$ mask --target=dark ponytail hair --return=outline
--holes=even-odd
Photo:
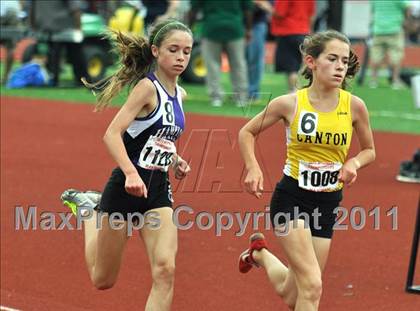
[[[176,30],[186,31],[192,36],[191,30],[181,22],[173,19],[169,19],[156,24],[151,31],[149,40],[143,37],[128,33],[123,33],[119,31],[110,30],[105,36],[112,41],[114,45],[113,52],[120,54],[119,63],[120,67],[116,73],[96,83],[89,83],[84,79],[82,79],[83,83],[97,95],[97,103],[94,111],[102,111],[120,91],[126,86],[132,88],[152,70],[154,63],[154,59],[151,49],[151,44],[159,47],[163,41],[171,31]]]
[[[320,54],[324,51],[327,43],[332,40],[335,39],[339,40],[351,46],[349,39],[343,34],[337,31],[333,30],[327,30],[327,31],[315,33],[311,35],[306,36],[303,43],[300,47],[301,52],[303,57],[309,55],[314,58],[318,58]],[[346,90],[348,79],[353,79],[360,68],[359,61],[357,55],[350,48],[350,52],[347,72],[342,84],[342,88]],[[313,79],[313,75],[312,70],[305,65],[301,71],[301,75],[310,82],[304,87],[308,87],[312,85]]]

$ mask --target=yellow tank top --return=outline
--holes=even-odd
[[[312,191],[323,192],[335,191],[341,189],[343,185],[338,182],[338,174],[347,156],[351,141],[352,135],[351,97],[350,93],[340,89],[338,104],[334,110],[329,112],[321,112],[316,110],[309,101],[307,88],[297,91],[297,107],[295,116],[289,127],[286,128],[287,142],[287,157],[284,169],[284,174],[298,180],[299,186],[304,189]]]

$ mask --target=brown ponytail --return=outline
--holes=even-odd
[[[96,83],[89,83],[84,79],[82,79],[83,83],[97,95],[97,103],[94,111],[102,111],[120,91],[127,85],[130,89],[134,86],[150,72],[154,64],[154,59],[151,49],[151,44],[155,45],[159,47],[164,39],[168,36],[169,32],[173,30],[182,30],[187,32],[192,35],[188,27],[176,20],[165,20],[154,27],[150,36],[150,41],[142,37],[127,33],[123,33],[119,31],[108,31],[107,36],[114,44],[113,52],[120,54],[119,64],[120,68],[116,73]]]
[[[85,80],[83,80],[84,84],[96,94],[96,90],[100,90],[97,93],[97,103],[94,111],[102,111],[120,91],[126,86],[132,87],[140,80],[141,80],[150,69],[153,63],[153,56],[149,45],[146,39],[131,34],[113,31],[110,31],[107,35],[115,44],[113,52],[118,53],[120,56],[119,62],[120,68],[116,73],[109,77],[96,83],[89,83]]]

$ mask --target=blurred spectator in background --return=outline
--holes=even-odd
[[[271,26],[271,32],[276,38],[277,45],[275,55],[275,72],[285,72],[288,76],[288,84],[289,92],[294,92],[296,89],[298,74],[302,61],[302,57],[300,51],[300,46],[303,42],[305,36],[311,33],[312,22],[315,12],[315,2],[311,0],[294,1],[292,0],[275,0]]]
[[[252,26],[252,0],[211,1],[197,0],[191,0],[190,25],[194,23],[198,12],[202,11],[202,34],[201,51],[208,71],[206,77],[206,81],[207,89],[211,98],[211,104],[215,107],[220,107],[223,103],[223,94],[220,82],[221,68],[221,57],[223,50],[227,53],[230,69],[230,77],[233,88],[235,100],[237,106],[242,106],[248,101],[248,88],[247,67],[245,55],[245,51],[246,41],[251,40]]]
[[[420,42],[420,1],[410,1],[409,4],[409,9],[405,20],[404,27],[407,37],[409,43],[415,44],[419,44]]]
[[[396,178],[399,181],[403,182],[416,183],[420,183],[420,148],[414,153],[412,161],[405,161],[401,162],[400,166],[400,170],[399,173]]]
[[[0,7],[0,26],[4,32],[5,28],[19,30],[17,29],[22,28],[21,19],[22,9],[22,1],[16,0],[9,0],[7,1],[2,1]],[[5,55],[3,75],[1,82],[2,85],[6,83],[13,64],[14,58],[14,53],[17,41],[19,39],[18,36],[14,36],[2,36],[0,43],[5,49],[6,55]]]
[[[401,62],[404,56],[405,39],[403,25],[407,11],[408,3],[403,0],[371,0],[372,16],[372,33],[371,62],[371,79],[369,85],[372,89],[378,87],[378,70],[383,64],[391,67],[392,73],[392,88],[399,89],[403,87],[403,83],[400,79]]]
[[[144,22],[147,30],[153,23],[161,21],[165,19],[172,18],[177,18],[177,9],[180,4],[180,0],[141,0],[142,4],[146,7],[147,10]]]
[[[328,29],[334,29],[328,27],[328,15],[330,10],[328,2],[324,0],[316,0],[315,19],[314,17],[313,27],[312,31],[315,32],[324,31]]]
[[[104,18],[106,22],[112,17],[117,8],[123,5],[126,1],[124,0],[85,0],[85,8],[83,11],[86,13],[97,14]],[[135,2],[139,2],[138,0]]]
[[[343,1],[332,0],[328,0],[327,21],[327,28],[329,29],[333,29],[339,31],[341,31],[342,26],[343,12]]]
[[[248,81],[249,79],[248,95],[250,99],[260,99],[260,83],[264,71],[265,61],[265,46],[267,34],[267,22],[268,18],[272,13],[272,5],[270,1],[266,0],[254,0],[254,5],[252,23],[253,21],[252,32],[252,39],[248,42],[246,52],[248,71]]]
[[[47,68],[51,75],[51,86],[57,86],[59,82],[60,64],[62,48],[66,48],[67,55],[73,67],[74,81],[77,87],[82,85],[81,78],[87,76],[87,65],[82,53],[82,44],[83,36],[81,28],[81,15],[82,1],[75,0],[69,1],[53,0],[51,1],[31,1],[30,22],[32,29],[37,32],[47,35],[48,45]],[[61,33],[69,36],[63,36],[59,39],[56,37]]]

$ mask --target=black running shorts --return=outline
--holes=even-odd
[[[291,221],[295,219],[302,219],[306,220],[313,236],[325,238],[331,238],[333,234],[333,229],[337,214],[333,212],[339,205],[342,198],[342,191],[328,192],[314,192],[303,189],[298,186],[298,181],[291,177],[284,175],[281,181],[277,184],[271,200],[270,209],[270,216],[273,227],[284,224],[288,222],[289,227],[293,226]]]
[[[101,200],[99,210],[108,214],[117,213],[121,213],[126,221],[128,214],[140,213],[143,214],[152,209],[164,207],[172,207],[172,192],[170,182],[168,177],[168,173],[157,170],[148,170],[141,168],[137,168],[139,174],[146,186],[148,193],[147,199],[143,197],[138,197],[127,193],[125,189],[125,176],[120,168],[113,169],[113,171],[104,189]]]

